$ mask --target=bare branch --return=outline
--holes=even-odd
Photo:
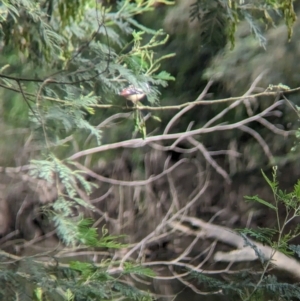
[[[159,135],[151,137],[135,139],[128,140],[101,146],[78,152],[69,157],[67,160],[74,160],[84,156],[109,150],[121,148],[139,148],[144,146],[152,142],[167,140],[184,139],[194,135],[203,134],[219,131],[231,130],[254,121],[255,121],[264,116],[275,108],[283,104],[282,100],[273,104],[260,113],[258,114],[232,124],[226,125],[218,125],[208,128],[204,128],[193,130],[187,132],[171,134],[163,135]]]

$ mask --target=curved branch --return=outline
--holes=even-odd
[[[254,249],[250,246],[245,246],[245,242],[244,238],[233,230],[229,228],[219,226],[208,223],[200,219],[191,217],[181,217],[182,221],[188,222],[194,227],[199,227],[200,230],[196,231],[190,231],[190,233],[194,233],[194,235],[199,235],[199,231],[206,239],[215,239],[238,249],[232,252],[217,252],[214,257],[215,260],[224,261],[231,262],[229,261],[234,261],[234,255],[242,254],[244,257],[244,260],[255,260],[259,259]],[[295,276],[300,279],[300,263],[293,258],[291,258],[282,253],[262,244],[249,239],[246,239],[257,248],[265,259],[266,260],[271,260],[272,264],[279,269],[287,272]],[[172,226],[180,231],[181,224],[177,222],[173,222]],[[236,257],[236,261],[241,261],[243,258],[241,257]]]
[[[185,139],[194,135],[203,134],[219,131],[223,131],[238,128],[241,126],[249,123],[255,121],[264,116],[275,108],[283,104],[284,100],[280,100],[273,104],[262,112],[258,114],[232,124],[226,125],[218,125],[208,128],[202,128],[181,133],[169,134],[163,135],[165,134],[145,138],[145,139],[140,138],[123,141],[101,146],[78,152],[74,154],[65,160],[74,160],[84,156],[109,150],[127,147],[128,148],[136,148],[144,146],[152,142],[166,140]]]

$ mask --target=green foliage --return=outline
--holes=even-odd
[[[242,20],[246,20],[250,27],[251,31],[259,42],[261,46],[266,47],[266,40],[262,33],[262,28],[268,25],[274,26],[277,22],[278,16],[282,16],[288,29],[288,39],[291,39],[293,30],[293,26],[296,20],[296,15],[293,4],[293,0],[275,0],[267,1],[263,0],[254,2],[250,1],[230,0],[216,0],[212,1],[208,0],[198,0],[191,5],[191,9],[190,16],[191,20],[198,19],[204,27],[202,26],[203,33],[208,32],[216,25],[220,32],[222,32],[225,26],[227,29],[226,33],[233,49],[235,45],[235,34],[238,23]]]
[[[155,277],[156,274],[150,269],[149,268],[145,268],[135,264],[132,264],[131,262],[128,262],[124,263],[124,274],[133,274],[145,276],[151,277]]]
[[[118,1],[115,6],[105,6],[102,1],[80,0],[20,1],[22,0],[4,1],[0,4],[0,44],[5,58],[0,67],[1,102],[5,116],[17,116],[25,107],[29,115],[26,126],[29,134],[26,138],[30,141],[33,150],[27,158],[31,158],[28,176],[33,180],[45,182],[56,190],[57,194],[50,204],[44,205],[44,213],[53,221],[57,234],[64,246],[76,251],[80,248],[119,249],[127,246],[117,241],[123,236],[111,236],[104,227],[101,238],[91,219],[85,219],[84,210],[94,209],[83,196],[91,194],[95,186],[86,179],[84,171],[67,158],[76,150],[84,152],[88,135],[93,135],[96,146],[103,144],[103,132],[90,120],[98,116],[110,116],[114,109],[118,113],[127,108],[118,104],[120,90],[130,84],[148,91],[148,99],[151,104],[159,105],[159,90],[175,79],[171,74],[161,68],[161,63],[166,59],[173,57],[174,53],[158,56],[155,50],[168,42],[168,35],[161,30],[156,31],[139,23],[136,16],[153,10],[155,2],[171,4],[168,0],[156,1],[152,0]],[[153,272],[130,262],[114,262],[108,255],[106,260],[96,263],[91,260],[63,263],[53,254],[43,254],[46,259],[38,260],[38,256],[20,258],[1,251],[0,274],[0,297],[4,300],[108,300],[126,298],[130,300],[152,300],[150,294],[138,290],[126,280],[126,276],[133,274],[145,277],[155,277]],[[264,175],[274,193],[275,205],[256,197],[248,198],[272,209],[278,214],[278,204],[285,204],[288,218],[282,223],[278,220],[279,229],[244,233],[246,243],[255,248],[245,234],[251,235],[285,253],[298,252],[298,248],[288,244],[291,239],[299,235],[300,230],[284,233],[285,225],[299,214],[299,183],[295,187],[295,191],[289,194],[278,189],[274,177],[271,181]],[[204,16],[213,18],[223,37],[224,29],[233,46],[237,23],[244,17],[249,23],[254,33],[264,46],[264,41],[259,27],[254,22],[251,8],[241,9],[241,5],[234,1],[202,1]],[[291,288],[281,284],[275,285],[277,279],[262,278],[257,286],[254,280],[248,283],[245,277],[235,285],[196,274],[206,287],[241,296],[258,296],[263,291],[280,293],[285,296],[298,296],[298,290],[289,295],[284,291]],[[277,8],[273,0],[268,7],[257,6],[265,15],[270,11],[282,11],[290,32],[295,19],[291,1],[282,1]],[[146,127],[141,114],[137,125],[145,138]],[[204,19],[193,10],[192,17]],[[11,92],[18,94],[12,101]],[[278,235],[278,240],[274,242],[274,234]],[[203,35],[210,32],[204,28]]]
[[[49,265],[45,262],[34,260],[22,259],[23,271],[18,272],[6,269],[4,264],[0,264],[0,297],[4,300],[18,300],[15,298],[20,298],[20,300],[75,300],[79,301],[84,300],[101,300],[105,299],[110,300],[121,296],[130,298],[132,300],[152,300],[149,293],[141,291],[122,281],[122,276],[125,276],[129,271],[123,273],[120,269],[117,277],[113,277],[109,272],[108,267],[112,268],[113,263],[109,260],[105,262],[95,265],[91,263],[75,261],[64,267]],[[146,276],[146,272],[143,274],[141,269],[136,273]],[[130,273],[135,274],[134,269],[131,269]]]
[[[270,208],[271,209],[276,210],[276,207],[260,198],[257,196],[245,196],[245,199],[251,201],[255,201],[260,203]]]
[[[261,263],[261,270],[245,270],[242,272],[237,272],[232,275],[226,275],[226,281],[221,277],[214,277],[193,271],[189,274],[194,280],[195,278],[202,289],[212,294],[221,293],[232,300],[245,300],[249,301],[266,300],[296,300],[300,298],[300,287],[298,283],[288,283],[279,281],[275,275],[269,274],[271,263],[276,250],[289,256],[297,255],[300,258],[300,246],[291,244],[290,241],[300,235],[299,227],[295,227],[288,229],[289,224],[300,215],[299,180],[291,193],[280,190],[277,178],[277,167],[274,167],[272,177],[270,179],[263,171],[262,174],[266,182],[270,187],[274,196],[274,202],[263,200],[258,197],[246,197],[246,199],[257,203],[264,206],[276,214],[277,226],[273,228],[263,228],[251,229],[247,228],[238,230],[244,241],[244,246],[250,246],[254,251]],[[266,258],[262,251],[255,241],[262,243],[265,246],[270,246],[273,250],[270,258]],[[280,207],[285,209],[285,215],[283,220],[278,213]],[[255,240],[251,241],[248,237]]]
[[[231,28],[228,23],[229,17],[226,10],[225,10],[220,1],[197,1],[191,5],[190,14],[190,18],[192,22],[196,19],[200,22],[199,31],[199,36],[203,44],[205,45],[207,44],[220,45],[224,44],[224,39],[228,38],[232,33],[234,24],[235,23],[231,22]],[[226,27],[228,29],[226,32]]]
[[[226,296],[230,296],[231,300],[243,300],[243,296],[248,289],[253,287],[255,282],[255,278],[250,281],[248,276],[244,273],[237,273],[237,275],[233,276],[232,280],[230,283],[216,277],[208,276],[204,274],[196,272],[191,272],[190,278],[197,280],[197,283],[202,286],[205,290],[210,292],[213,294],[217,293],[221,293]]]
[[[123,293],[121,294],[128,298],[130,299],[128,300],[134,300],[149,301],[153,300],[153,299],[150,294],[144,293],[143,293],[135,288],[126,284],[119,282],[115,282],[113,288],[114,289],[118,292]]]
[[[260,242],[264,244],[271,245],[273,241],[274,237],[274,235],[278,232],[274,229],[268,228],[263,228],[259,227],[256,229],[251,229],[245,228],[239,231],[242,233],[249,236],[253,237],[255,240]]]
[[[35,58],[41,55],[44,59],[48,60],[57,50],[57,46],[61,41],[59,36],[51,30],[47,21],[47,14],[44,8],[42,10],[43,3],[40,7],[39,3],[32,1],[20,1],[17,0],[13,1],[3,1],[1,6],[0,17],[2,25],[1,37],[5,44],[10,46],[17,47],[19,51],[32,58],[32,54],[36,54]],[[36,23],[40,26],[31,27],[30,23]],[[20,22],[21,20],[25,20],[25,22]]]
[[[284,253],[289,254],[291,249],[289,247],[288,242],[294,238],[299,236],[300,232],[298,226],[291,231],[284,233],[287,226],[296,218],[300,215],[300,199],[299,188],[300,182],[298,181],[294,186],[294,190],[289,193],[280,189],[277,179],[277,167],[273,167],[273,172],[272,179],[268,178],[266,174],[262,170],[262,174],[265,180],[270,187],[273,193],[274,199],[272,203],[268,201],[262,199],[256,196],[252,197],[246,196],[245,199],[257,202],[275,211],[276,215],[277,223],[277,229],[259,229],[255,231],[247,229],[246,230],[245,234],[249,234],[262,242],[266,243],[276,249]],[[283,205],[285,209],[285,217],[282,221],[279,216],[279,208]],[[277,241],[272,241],[271,239],[277,232]]]
[[[78,261],[72,261],[68,264],[60,264],[58,257],[53,263],[50,256],[47,260],[41,261],[35,258],[19,258],[20,267],[17,272],[13,269],[7,269],[7,265],[10,260],[8,253],[1,253],[0,272],[0,298],[8,300],[15,300],[17,295],[22,300],[93,300],[107,299],[110,300],[121,296],[129,297],[134,300],[152,300],[151,296],[146,292],[142,292],[130,285],[123,282],[122,277],[134,274],[145,277],[153,277],[154,273],[149,269],[145,268],[129,263],[125,262],[122,270],[119,266],[119,263],[108,259],[96,264],[97,263]],[[77,228],[68,234],[72,235],[77,234],[76,240],[80,243],[79,247],[124,248],[126,245],[116,242],[119,237],[108,235],[107,230],[103,229],[103,234],[99,239],[96,229],[91,227],[92,219],[83,219],[77,223]],[[69,222],[72,227],[76,226],[75,222]],[[66,223],[66,218],[62,220]]]
[[[44,212],[53,222],[58,236],[65,247],[80,248],[121,249],[127,245],[117,241],[123,236],[112,236],[104,227],[99,238],[98,229],[93,226],[93,220],[84,217],[85,210],[92,212],[94,208],[84,197],[94,191],[95,185],[86,180],[85,172],[79,169],[76,163],[67,159],[76,144],[82,149],[88,135],[94,138],[93,144],[101,145],[102,131],[90,120],[104,113],[108,116],[113,111],[105,112],[107,108],[123,111],[125,105],[118,105],[120,90],[130,84],[145,90],[149,90],[148,100],[153,104],[159,104],[159,87],[166,87],[169,81],[175,79],[166,71],[161,69],[161,62],[175,54],[157,55],[156,49],[167,42],[168,36],[161,30],[157,31],[142,25],[136,20],[136,16],[154,10],[154,2],[141,0],[131,1],[117,1],[116,6],[106,6],[100,1],[81,0],[71,1],[54,0],[36,1],[31,0],[23,1],[3,1],[0,5],[0,43],[6,59],[0,62],[0,74],[1,100],[9,121],[20,111],[26,110],[29,116],[27,123],[29,140],[34,148],[40,151],[32,156],[28,175],[32,180],[43,181],[58,193],[51,203],[43,205]],[[9,254],[4,255],[0,264],[0,289],[1,299],[14,300],[96,300],[126,298],[133,300],[151,300],[150,295],[139,290],[127,283],[123,276],[134,274],[150,277],[154,275],[151,271],[130,263],[123,263],[123,268],[119,268],[117,263],[110,259],[97,264],[86,262],[75,261],[70,264],[62,264],[58,258],[55,263],[22,258],[18,261],[25,265],[20,273],[12,270],[5,271],[5,263]],[[11,92],[19,94],[11,102]],[[159,2],[169,5],[171,1],[163,0]],[[109,270],[113,268],[118,271],[117,275]]]
[[[298,246],[290,245],[289,242],[300,235],[299,227],[296,227],[292,230],[287,230],[288,225],[296,218],[300,215],[299,181],[295,184],[293,192],[288,193],[280,189],[277,179],[277,167],[273,167],[273,174],[271,180],[262,170],[263,177],[272,190],[274,198],[274,203],[269,202],[256,197],[247,197],[248,200],[255,201],[275,211],[277,222],[277,227],[273,229],[265,228],[263,229],[259,228],[256,230],[245,229],[241,231],[243,235],[249,235],[253,237],[257,240],[272,247],[274,249],[290,256],[299,253]],[[263,275],[263,276],[251,295],[257,290],[261,290],[273,293],[279,293],[283,300],[289,300],[294,297],[299,298],[299,288],[295,285],[284,283],[277,283],[276,277],[265,275],[267,269],[265,267]],[[282,204],[285,209],[285,217],[281,220],[279,213],[279,208],[282,208]],[[264,266],[266,267],[270,264],[271,260]]]
[[[258,281],[258,277],[253,276],[249,277],[248,273],[238,273],[234,276],[230,277],[232,281],[229,283],[223,280],[217,279],[217,278],[198,273],[193,272],[191,276],[192,278],[196,279],[198,283],[208,290],[214,292],[220,292],[224,295],[231,300],[246,300],[250,301],[267,300],[293,300],[293,298],[300,298],[300,286],[297,284],[292,284],[279,282],[275,276],[266,276],[260,284],[259,289],[258,287],[254,294],[250,293],[255,287],[256,281]]]
[[[85,180],[83,172],[78,170],[72,162],[61,159],[71,148],[66,142],[70,136],[79,140],[89,134],[93,136],[97,145],[101,144],[101,131],[90,123],[89,116],[99,114],[99,103],[114,103],[121,88],[129,84],[145,89],[151,83],[148,100],[153,103],[158,103],[159,86],[166,87],[167,81],[175,79],[166,71],[160,69],[160,62],[173,56],[171,53],[158,58],[154,49],[167,43],[168,37],[162,30],[155,31],[142,25],[135,20],[134,16],[153,10],[153,1],[118,1],[116,7],[107,7],[96,1],[81,0],[75,1],[19,1],[4,1],[1,6],[1,30],[0,41],[3,45],[3,50],[9,52],[21,58],[1,68],[0,87],[19,92],[29,109],[31,134],[37,147],[41,149],[43,160],[31,160],[30,176],[38,179],[42,179],[57,187],[58,191],[57,199],[50,210],[59,234],[66,244],[76,244],[77,225],[81,218],[75,216],[74,212],[81,206],[91,209],[90,205],[78,195],[78,188],[82,187],[89,195],[95,186]],[[11,71],[20,67],[21,63],[30,66],[25,78]],[[42,75],[31,76],[33,64],[39,64]],[[171,1],[159,1],[169,5]]]
[[[117,8],[106,7],[95,1],[61,1],[55,0],[48,2],[40,2],[39,5],[29,2],[20,2],[16,1],[14,6],[4,2],[2,18],[4,50],[11,51],[12,47],[16,57],[22,57],[22,62],[18,59],[3,69],[0,78],[0,86],[20,92],[31,110],[31,127],[35,139],[40,145],[43,141],[47,148],[62,145],[67,135],[76,134],[76,137],[82,137],[90,133],[94,136],[97,144],[101,145],[101,131],[89,122],[89,116],[100,113],[96,109],[100,103],[111,103],[115,101],[119,92],[124,86],[132,84],[143,89],[151,84],[148,99],[151,103],[159,103],[159,95],[158,86],[167,86],[167,81],[175,79],[166,71],[160,69],[160,62],[173,56],[171,53],[158,58],[154,50],[167,42],[168,36],[161,31],[154,31],[141,25],[134,19],[136,15],[153,10],[153,1],[137,1],[136,3],[127,1],[118,1]],[[29,64],[34,63],[43,64],[42,76],[38,72],[34,78],[28,74],[26,78],[19,76],[11,76],[11,70],[25,63]],[[31,50],[33,38],[43,41],[39,49]],[[10,33],[15,30],[15,26],[22,31],[16,42],[10,38],[17,36]],[[30,30],[28,29],[29,23],[36,19],[41,20]],[[18,44],[22,39],[26,39],[25,50]],[[10,17],[15,15],[16,17],[11,25]],[[33,93],[28,91],[29,83],[34,85],[30,88]],[[21,14],[28,14],[29,21]],[[171,1],[160,1],[170,5]],[[34,30],[38,30],[40,34],[34,34]],[[32,58],[32,53],[37,53],[36,57]],[[131,35],[133,41],[127,42]],[[47,27],[47,34],[43,28]]]

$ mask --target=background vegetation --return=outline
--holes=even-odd
[[[1,177],[0,228],[0,297],[9,300],[83,300],[124,299],[133,300],[200,298],[214,300],[290,300],[300,297],[298,255],[299,177],[297,141],[298,97],[298,28],[296,19],[297,1],[286,0],[258,1],[199,1],[137,0],[133,1],[57,0],[32,1],[14,0],[0,3],[0,108]],[[146,96],[141,103],[133,104],[120,96],[120,91],[130,84],[144,91]]]

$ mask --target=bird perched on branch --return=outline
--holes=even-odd
[[[141,133],[142,133],[143,139],[147,138],[146,137],[146,129],[145,120],[143,116],[143,113],[138,109],[138,105],[143,98],[150,92],[150,88],[148,84],[146,84],[146,89],[143,90],[143,89],[135,87],[136,86],[131,85],[123,89],[118,95],[122,96],[128,100],[130,100],[134,105],[135,110],[134,111],[135,129]]]
[[[120,95],[127,99],[136,104],[137,103],[143,98],[146,96],[146,92],[139,88],[135,87],[132,85],[129,86],[123,89],[120,93]],[[149,87],[147,84],[147,88],[149,91]]]

